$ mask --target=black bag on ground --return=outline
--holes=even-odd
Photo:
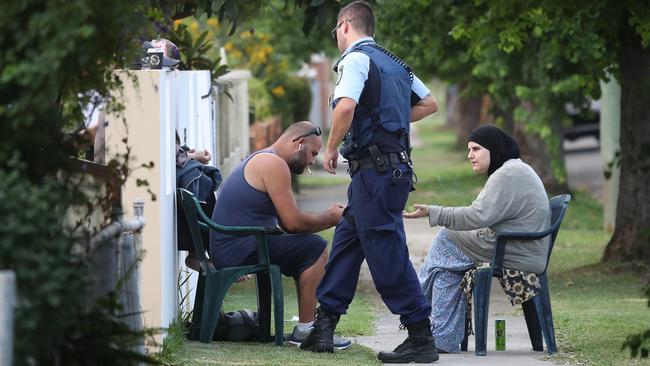
[[[255,341],[258,330],[258,313],[250,310],[239,310],[239,311],[224,313],[223,310],[220,314],[217,327],[214,335],[213,340],[218,341],[245,342],[243,341]]]

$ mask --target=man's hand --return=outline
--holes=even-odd
[[[331,174],[336,174],[336,170],[338,157],[338,151],[335,147],[334,149],[326,148],[324,153],[323,156],[323,165],[325,170]]]
[[[189,158],[200,162],[204,164],[207,164],[211,159],[211,155],[207,149],[200,150],[196,150],[192,148],[192,149],[189,150],[187,154]]]
[[[323,163],[325,170],[332,174],[336,174],[335,170],[337,166],[338,152],[337,148],[344,138],[351,126],[354,114],[357,104],[355,100],[347,97],[340,97],[332,114],[332,123],[325,151],[323,157]]]
[[[334,226],[337,225],[341,218],[345,207],[339,203],[332,203],[329,208],[328,211],[331,217],[330,226]]]
[[[416,209],[416,210],[412,212],[403,211],[402,217],[406,218],[417,218],[424,217],[429,215],[429,206],[427,205],[417,204],[413,204]]]
[[[252,277],[252,275],[250,274],[246,274],[246,275],[239,276],[237,280],[235,280],[236,283],[240,283],[245,282],[251,279]]]

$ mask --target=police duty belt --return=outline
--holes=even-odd
[[[367,156],[360,159],[351,159],[348,161],[349,165],[349,172],[351,176],[359,170],[372,168],[377,170],[382,173],[388,170],[388,167],[399,164],[405,164],[412,168],[411,162],[405,151],[397,153],[388,153],[375,156]]]

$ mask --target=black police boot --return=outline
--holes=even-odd
[[[340,314],[336,314],[326,311],[319,307],[317,312],[312,331],[302,343],[299,347],[303,350],[308,350],[314,352],[333,352],[334,348],[333,339],[334,335],[334,331],[340,318]]]
[[[434,337],[432,336],[429,319],[427,318],[419,322],[405,326],[408,330],[408,337],[403,343],[396,347],[393,352],[379,352],[378,357],[383,363],[429,363],[437,361],[439,357],[435,343]]]

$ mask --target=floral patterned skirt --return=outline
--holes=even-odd
[[[537,274],[530,272],[519,271],[507,269],[503,271],[502,275],[499,279],[500,283],[512,305],[519,305],[531,299],[538,294],[541,289],[541,285]]]
[[[510,302],[514,306],[519,305],[531,299],[538,294],[541,289],[541,285],[537,274],[531,272],[519,271],[507,269],[502,271],[502,276],[498,279]],[[476,267],[465,272],[461,287],[467,296],[467,301],[471,300],[471,294],[473,287],[473,277]]]
[[[519,305],[531,299],[538,294],[541,289],[541,285],[537,274],[531,272],[503,269],[501,278],[499,276],[499,281],[508,299],[513,306]],[[471,308],[472,304],[473,276],[477,268],[472,268],[466,272],[460,285],[465,296],[467,305],[466,310],[466,318],[469,323],[469,335],[473,334],[471,323],[472,321],[472,313]]]

